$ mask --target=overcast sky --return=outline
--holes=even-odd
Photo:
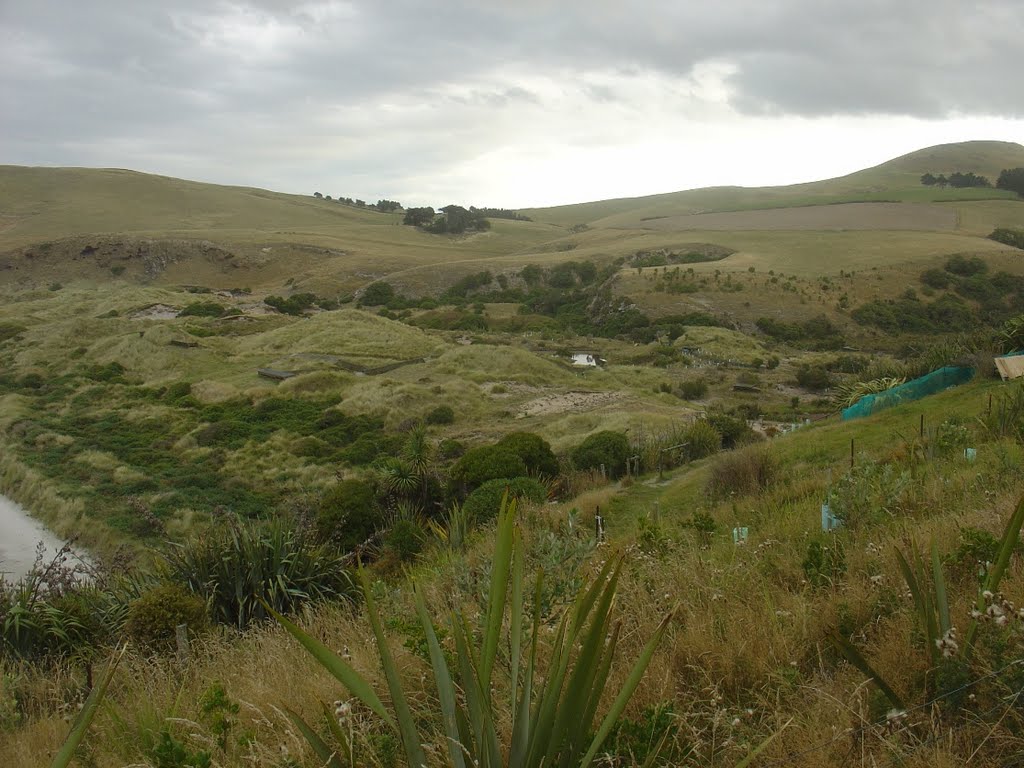
[[[205,181],[440,206],[449,203],[520,207],[638,195],[720,184],[782,184],[840,175],[925,146],[969,139],[1024,140],[1024,0],[555,0],[406,0],[285,2],[280,0],[0,0],[0,163],[122,167]]]

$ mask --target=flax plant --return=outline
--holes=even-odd
[[[500,511],[488,604],[478,633],[461,610],[451,612],[448,630],[455,644],[454,669],[450,668],[421,593],[415,590],[416,609],[427,641],[445,740],[443,764],[455,768],[538,768],[542,766],[581,768],[592,765],[611,729],[624,710],[668,628],[671,615],[665,616],[643,649],[603,718],[595,718],[608,680],[621,625],[612,619],[613,607],[622,561],[610,557],[592,584],[584,586],[557,626],[544,679],[538,675],[540,646],[543,574],[538,574],[534,587],[533,614],[528,629],[524,617],[524,545],[515,521],[515,502],[504,499]],[[275,617],[332,675],[400,737],[409,765],[417,768],[428,764],[423,740],[386,639],[366,572],[359,570],[366,606],[393,705],[390,712],[371,685],[340,657],[278,613]],[[289,715],[321,760],[333,768],[355,763],[354,745],[334,718],[329,717],[331,746],[295,713]],[[495,677],[506,669],[498,662],[503,628],[508,637],[509,702],[496,701]],[[502,723],[511,710],[510,742],[501,744]]]

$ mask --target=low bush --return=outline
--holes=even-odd
[[[601,431],[589,436],[578,446],[572,452],[572,460],[576,470],[587,470],[598,469],[603,465],[609,476],[614,479],[618,477],[624,473],[627,459],[630,454],[629,442],[624,434],[611,431]]]
[[[559,464],[549,444],[537,434],[525,432],[514,432],[505,436],[497,443],[497,447],[510,450],[522,459],[530,475],[553,477],[559,475]]]
[[[978,257],[967,257],[960,254],[956,254],[948,258],[943,268],[949,273],[963,277],[967,277],[987,272],[988,266],[985,261]]]
[[[1024,230],[1005,228],[996,228],[987,238],[1020,249],[1024,249]]]
[[[931,288],[938,290],[945,289],[950,285],[951,281],[950,274],[940,268],[931,268],[921,273],[919,278],[921,283]]]
[[[442,405],[436,407],[429,412],[425,419],[425,423],[433,425],[443,425],[452,424],[455,419],[454,411],[451,406],[446,405]]]
[[[179,584],[170,583],[153,587],[145,591],[129,604],[125,626],[125,634],[141,644],[155,650],[170,650],[174,646],[177,626],[185,623],[191,636],[197,636],[207,629],[209,622],[206,601]]]
[[[833,383],[828,371],[823,366],[810,366],[805,364],[800,366],[796,375],[796,381],[803,388],[815,391],[820,391],[829,388]]]
[[[775,481],[778,469],[778,462],[771,450],[763,446],[752,445],[732,451],[722,453],[712,462],[706,485],[706,491],[711,498],[721,499],[732,495],[741,496],[766,490]]]
[[[333,541],[342,551],[351,551],[372,537],[380,525],[381,517],[376,505],[374,486],[366,481],[354,479],[347,479],[340,482],[324,494],[319,505],[315,522],[315,530],[320,541]]]
[[[706,422],[720,435],[720,447],[724,449],[733,449],[754,439],[754,433],[747,423],[746,419],[721,411],[716,411],[707,413]]]
[[[708,384],[706,380],[701,378],[684,381],[679,386],[679,396],[684,399],[689,400],[699,400],[706,396],[708,389]]]
[[[527,501],[538,504],[543,503],[547,497],[547,489],[543,484],[532,478],[521,477],[508,479],[497,479],[486,482],[470,494],[462,505],[462,510],[471,522],[478,523],[487,522],[494,519],[501,506],[502,500],[507,491],[510,502],[514,499]]]
[[[493,445],[469,449],[453,466],[451,472],[452,481],[461,487],[464,493],[470,492],[489,480],[500,478],[524,477],[530,473],[522,457],[508,447]]]

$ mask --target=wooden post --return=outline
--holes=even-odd
[[[180,624],[176,626],[176,632],[177,660],[179,664],[183,666],[187,664],[190,658],[190,648],[188,636],[188,629],[187,624]]]
[[[919,436],[923,439],[924,435],[924,422],[925,418],[923,412],[920,416]]]
[[[600,471],[602,478],[606,480],[607,478],[606,469],[604,463],[600,463]]]
[[[850,446],[850,466],[852,470],[855,465],[855,439],[851,437]]]
[[[595,512],[595,538],[597,543],[600,544],[604,542],[604,529],[603,518],[600,514],[598,506]]]

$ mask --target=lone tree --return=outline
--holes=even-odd
[[[1016,192],[1020,196],[1024,197],[1024,167],[1019,167],[1015,168],[1002,170],[997,180],[996,187],[1000,189],[1004,189]]]

